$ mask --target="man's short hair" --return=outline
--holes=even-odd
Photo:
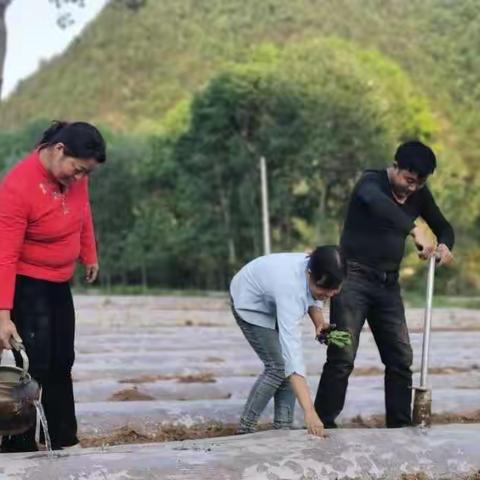
[[[338,246],[332,245],[327,245],[325,246],[318,246],[310,255],[308,267],[314,282],[317,286],[328,289],[335,289],[339,287],[345,279],[347,270],[346,267],[346,262]]]
[[[395,154],[395,158],[398,168],[410,171],[416,173],[420,177],[424,178],[433,173],[436,167],[436,157],[433,151],[426,145],[419,141],[408,141],[399,146]]]

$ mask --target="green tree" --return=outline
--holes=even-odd
[[[348,43],[329,38],[282,49],[267,45],[254,52],[252,63],[232,66],[212,79],[206,88],[192,100],[189,128],[177,141],[174,153],[177,216],[184,259],[195,264],[202,275],[204,286],[224,286],[235,269],[249,258],[261,254],[258,159],[263,155],[268,161],[271,216],[275,250],[302,248],[320,239],[336,237],[351,186],[361,170],[367,167],[385,166],[390,160],[396,144],[402,139],[412,137],[429,138],[433,135],[434,123],[423,98],[410,83],[400,68],[377,53],[360,50]],[[301,236],[312,231],[307,225],[317,225],[316,239]],[[335,228],[334,235],[324,230]]]
[[[42,132],[46,129],[50,122],[44,119],[37,119],[28,123],[21,129],[5,131],[0,131],[0,175],[12,166],[34,148],[41,136]]]
[[[143,159],[146,154],[144,145],[135,139],[123,136],[114,136],[107,134],[108,141],[107,162],[96,169],[92,175],[90,186],[90,195],[94,217],[96,236],[99,246],[99,252],[102,284],[108,287],[115,281],[126,284],[128,272],[130,268],[126,254],[127,238],[135,223],[134,209],[139,195],[140,187],[136,167]]]

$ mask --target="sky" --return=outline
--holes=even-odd
[[[7,27],[7,53],[4,74],[4,88],[2,97],[6,97],[13,91],[19,80],[29,76],[38,68],[41,61],[46,60],[64,51],[75,37],[80,33],[87,23],[99,13],[108,0],[85,0],[85,8],[70,7],[75,19],[75,23],[64,30],[59,28],[56,23],[59,13],[54,4],[47,0],[13,0],[7,11],[6,17]]]

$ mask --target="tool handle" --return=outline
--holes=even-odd
[[[424,327],[422,347],[422,356],[420,378],[420,386],[425,388],[427,384],[429,351],[430,345],[430,338],[432,318],[432,309],[434,285],[435,268],[437,260],[436,254],[429,259],[428,268],[427,279],[426,302],[424,318]]]
[[[22,359],[22,365],[23,373],[24,375],[28,374],[29,366],[29,361],[23,342],[19,341],[18,341],[12,337],[11,336],[10,343],[11,347],[19,353]]]

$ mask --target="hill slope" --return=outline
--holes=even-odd
[[[430,96],[436,109],[463,123],[462,130],[472,130],[477,114],[469,111],[470,102],[480,100],[479,74],[480,58],[475,52],[480,40],[480,11],[477,0],[365,0],[353,2],[348,0],[207,0],[149,0],[144,8],[135,13],[109,4],[65,54],[49,62],[39,72],[23,82],[14,94],[0,108],[0,128],[17,126],[36,116],[82,118],[100,122],[122,130],[142,130],[154,128],[168,109],[203,85],[224,61],[242,61],[251,47],[267,41],[285,43],[316,36],[336,35],[359,43],[363,48],[375,48],[395,59]]]

